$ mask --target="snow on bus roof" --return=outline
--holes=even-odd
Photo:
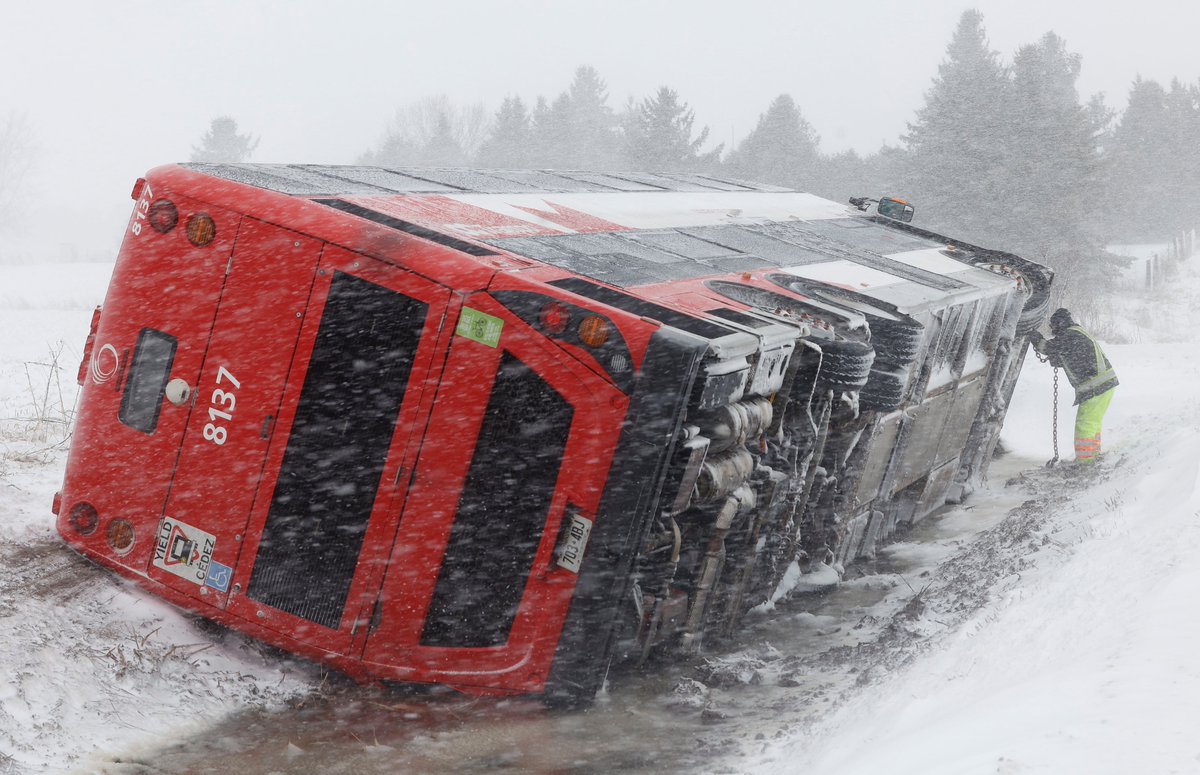
[[[393,168],[358,166],[193,163],[183,168],[298,197],[330,197],[455,238],[471,240],[623,288],[763,269],[784,269],[834,262],[841,267],[856,266],[873,277],[889,277],[888,283],[916,283],[937,295],[970,287],[942,265],[894,259],[898,256],[930,255],[946,245],[929,237],[889,227],[831,200],[778,187],[693,173],[612,173],[548,170],[482,170],[459,168]]]
[[[535,170],[485,170],[461,168],[342,166],[338,165],[221,163],[184,163],[182,167],[207,174],[287,194],[301,196],[334,196],[348,194],[476,193],[481,194],[522,193],[611,192],[620,191],[668,192],[735,191],[782,192],[788,189],[762,184],[731,180],[710,175],[683,173],[604,173],[581,171]]]

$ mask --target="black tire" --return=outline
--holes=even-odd
[[[894,320],[873,317],[868,318],[872,332],[871,343],[875,349],[877,362],[884,362],[900,367],[906,367],[914,361],[920,353],[924,334],[924,325],[911,318]]]
[[[923,325],[891,304],[862,293],[839,287],[792,277],[772,276],[771,280],[795,293],[847,309],[866,318],[872,332],[871,343],[875,347],[877,359],[899,366],[907,366],[919,356],[924,333]]]
[[[874,350],[869,343],[847,340],[812,340],[823,350],[819,370],[816,376],[818,390],[853,391],[860,390],[867,382],[875,356]]]
[[[1052,276],[1045,267],[1013,258],[1007,260],[985,260],[976,262],[974,266],[1013,278],[1025,295],[1023,308],[1016,327],[1016,336],[1027,336],[1043,324],[1051,306],[1050,287]]]
[[[869,379],[859,393],[859,406],[864,409],[888,412],[899,408],[902,404],[908,384],[909,373],[907,369],[878,363],[871,370]]]
[[[1048,295],[1038,305],[1031,307],[1028,301],[1018,320],[1016,328],[1016,335],[1020,337],[1028,335],[1042,326],[1045,321],[1050,310],[1050,299]]]

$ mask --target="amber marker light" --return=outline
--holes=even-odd
[[[192,244],[198,247],[208,246],[215,238],[216,228],[212,217],[205,213],[198,213],[189,217],[187,223],[187,237]]]
[[[107,529],[107,540],[109,545],[116,554],[127,554],[131,549],[134,542],[134,529],[130,522],[119,518],[111,521]]]
[[[603,318],[594,315],[583,318],[579,326],[578,333],[581,341],[590,348],[600,348],[609,338],[609,322]]]

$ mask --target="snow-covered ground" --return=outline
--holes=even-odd
[[[1012,485],[1028,492],[1027,507],[1010,513],[995,533],[1023,524],[1029,529],[1014,571],[989,586],[986,602],[960,623],[926,640],[921,654],[900,670],[872,676],[869,690],[859,691],[812,727],[766,747],[746,769],[764,773],[872,773],[938,775],[1042,773],[1200,773],[1200,741],[1194,731],[1200,715],[1200,663],[1196,658],[1200,619],[1193,615],[1200,593],[1200,415],[1200,259],[1193,257],[1163,296],[1172,329],[1160,332],[1170,344],[1107,345],[1121,382],[1103,429],[1106,459],[1097,471],[1081,475],[1032,469]],[[1002,438],[1015,456],[1049,458],[1050,369],[1030,360],[1017,389]],[[1072,410],[1060,411],[1060,451],[1069,458]],[[1130,323],[1147,319],[1141,298],[1117,315]],[[925,609],[911,626],[936,628],[940,613]],[[943,564],[932,580],[955,573]]]
[[[1050,455],[1051,369],[1030,359],[1015,395],[1003,439],[1010,453],[994,463],[990,486],[964,505],[927,520],[881,555],[876,575],[854,574],[824,606],[789,605],[754,622],[744,649],[702,662],[649,692],[618,686],[586,717],[547,716],[522,704],[489,729],[461,705],[440,714],[420,701],[379,700],[399,712],[391,727],[344,731],[338,752],[319,761],[302,738],[239,743],[236,720],[254,708],[285,725],[287,708],[322,690],[319,669],[231,634],[216,634],[74,555],[57,540],[49,507],[65,461],[65,424],[74,403],[75,373],[92,308],[102,299],[109,264],[5,265],[10,281],[0,293],[0,663],[9,679],[0,686],[0,772],[223,772],[227,759],[248,772],[365,771],[356,756],[378,761],[377,772],[477,770],[513,772],[606,771],[602,761],[623,761],[628,772],[815,773],[1147,773],[1200,771],[1200,744],[1191,730],[1200,715],[1200,665],[1193,655],[1200,624],[1191,614],[1200,593],[1200,365],[1200,257],[1195,257],[1157,299],[1137,296],[1108,323],[1137,344],[1106,346],[1122,380],[1104,431],[1107,459],[1083,476],[1040,466]],[[588,735],[613,737],[612,746],[636,747],[639,728],[693,750],[685,763],[662,747],[658,756],[588,759]],[[1060,453],[1069,459],[1073,411],[1066,396],[1060,411]],[[345,725],[362,701],[331,713]],[[418,731],[402,732],[404,722],[420,717]],[[473,751],[455,760],[447,750],[456,746]],[[207,756],[215,770],[194,764]]]
[[[141,593],[65,549],[54,529],[49,505],[61,482],[66,450],[66,424],[75,403],[76,373],[93,308],[102,300],[112,264],[3,265],[8,282],[0,292],[0,541],[0,661],[5,679],[0,685],[0,773],[98,771],[86,762],[94,752],[115,752],[197,730],[243,707],[275,705],[309,688],[318,672],[312,666],[295,663],[244,639],[226,640],[224,647],[215,647],[211,637],[169,606]]]

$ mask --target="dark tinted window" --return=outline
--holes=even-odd
[[[156,427],[167,381],[169,377],[177,345],[176,337],[151,329],[143,329],[139,334],[118,416],[120,421],[130,427],[147,434],[152,434]]]
[[[428,310],[426,303],[338,271],[332,281],[262,536],[249,587],[250,598],[332,629],[338,628],[347,597]]]
[[[570,404],[529,367],[507,352],[500,362],[428,612],[421,640],[423,645],[445,647],[490,647],[506,643],[544,531],[574,413]]]

